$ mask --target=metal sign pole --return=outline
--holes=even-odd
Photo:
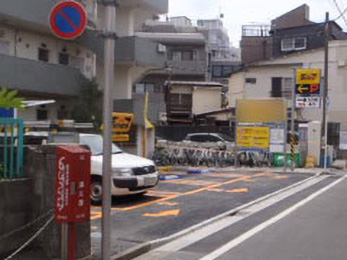
[[[68,223],[63,223],[61,226],[61,259],[64,260],[68,260],[68,249],[69,245],[68,236]]]
[[[291,119],[291,159],[291,171],[294,172],[295,168],[295,123],[294,116],[296,104],[296,94],[295,96],[296,90],[295,92],[296,84],[296,71],[294,68],[293,72],[294,76],[294,82],[292,90],[292,100]]]
[[[325,36],[324,67],[324,87],[323,108],[323,114],[322,131],[322,135],[321,140],[325,142],[323,144],[324,146],[324,168],[326,171],[327,165],[327,128],[328,123],[327,116],[327,106],[328,88],[329,64],[329,45],[330,31],[329,18],[329,14],[327,11],[326,16],[325,32]]]
[[[287,153],[287,144],[288,128],[288,121],[287,119],[284,123],[284,173],[287,173],[288,166]]]
[[[104,76],[105,80],[104,91],[104,120],[103,165],[103,178],[102,182],[103,188],[103,206],[102,211],[103,215],[102,224],[102,260],[109,260],[111,255],[110,248],[111,250],[111,194],[112,154],[112,123],[113,101],[114,75],[115,36],[116,14],[116,5],[115,1],[108,0],[104,0],[105,10],[106,14],[105,19],[105,29],[104,33],[105,39],[104,62]]]

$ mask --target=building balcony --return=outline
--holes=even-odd
[[[26,93],[36,95],[78,96],[81,86],[86,82],[86,78],[81,73],[78,69],[73,68],[61,65],[49,64],[43,62],[3,55],[0,55],[0,86],[18,90],[22,93]]]
[[[144,38],[135,36],[129,36],[127,37],[122,37],[117,39],[115,45],[115,65],[129,65],[146,66],[158,68],[165,68],[166,52],[160,51],[158,43],[151,39]],[[98,32],[94,31],[87,31],[81,38],[76,41],[79,43],[88,46],[88,48],[96,54],[99,62],[103,60],[104,56],[104,39]]]
[[[172,69],[172,73],[175,75],[184,75],[201,76],[205,75],[207,71],[207,61],[174,61],[171,60],[167,61],[167,66]]]
[[[269,25],[246,25],[242,26],[242,37],[269,37],[270,35],[271,30],[271,26]]]

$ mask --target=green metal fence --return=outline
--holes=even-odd
[[[0,179],[6,179],[6,180],[22,178],[24,177],[24,166],[23,168],[24,160],[24,148],[23,144],[24,132],[24,124],[22,119],[0,118]]]

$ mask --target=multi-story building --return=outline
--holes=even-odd
[[[32,108],[21,112],[23,117],[29,120],[55,120],[59,114],[68,117],[84,83],[89,79],[96,78],[101,89],[103,86],[103,52],[104,47],[102,33],[104,14],[104,6],[96,0],[80,0],[86,7],[88,14],[88,29],[82,36],[74,41],[63,41],[53,36],[48,25],[48,17],[51,9],[58,0],[18,0],[15,5],[11,0],[2,0],[0,6],[0,85],[5,85],[12,89],[18,89],[21,95],[31,99],[53,99],[57,102],[52,105]],[[115,50],[115,76],[114,99],[130,99],[133,84],[140,75],[149,69],[164,66],[165,58],[163,54],[157,51],[157,43],[143,37],[136,37],[134,33],[146,19],[151,19],[154,15],[168,12],[168,0],[138,0],[131,1],[119,0],[117,5],[116,28],[118,37]]]
[[[239,49],[235,48],[230,45],[230,39],[227,31],[221,19],[213,19],[209,20],[198,20],[197,22],[198,30],[204,33],[207,40],[208,47],[209,59],[208,76],[209,80],[216,81],[223,83],[227,85],[228,84],[227,80],[234,71],[238,70],[241,60]]]
[[[270,25],[247,25],[243,26],[241,43],[242,63],[245,64],[278,57],[301,51],[316,49],[324,46],[325,38],[324,32],[325,28],[325,23],[315,23],[310,20],[309,6],[305,4],[273,20]],[[347,39],[347,35],[335,21],[330,22],[331,33],[330,38],[333,40],[343,40]]]
[[[219,82],[224,82],[238,66],[239,55],[237,49],[230,47],[229,38],[221,20],[201,20],[194,22],[186,17],[174,17],[166,21],[151,20],[146,22],[142,27],[141,31],[135,34],[140,38],[144,37],[153,39],[159,43],[158,50],[166,54],[166,65],[161,69],[150,70],[133,88],[133,98],[134,106],[138,103],[137,99],[143,99],[144,93],[149,92],[152,100],[156,100],[151,105],[150,111],[156,111],[150,114],[150,118],[156,124],[165,112],[165,82],[169,80],[174,81],[189,81],[194,82],[215,80]],[[122,103],[120,106],[125,107]]]
[[[18,1],[14,2],[9,0],[0,1],[0,86],[20,90],[20,95],[30,99],[54,99],[56,103],[46,106],[33,107],[19,112],[21,116],[28,120],[43,120],[54,119],[66,116],[69,117],[74,100],[79,93],[80,88],[88,79],[92,79],[96,74],[96,58],[93,52],[86,47],[74,41],[73,42],[60,40],[53,36],[48,26],[48,16],[52,7],[55,2],[42,0]],[[89,14],[93,12],[89,2],[87,6]],[[90,23],[93,23],[94,16],[89,15]]]
[[[292,91],[294,84],[293,68],[299,69],[302,68],[313,68],[322,70],[322,76],[324,80],[324,48],[320,48],[304,52],[293,53],[283,57],[275,58],[271,60],[257,62],[247,66],[247,69],[239,72],[231,76],[230,83],[230,105],[235,106],[235,100],[245,98],[256,98],[254,99],[273,97],[277,98],[282,97],[288,99],[288,106],[291,107]],[[347,92],[347,88],[345,83],[347,79],[347,41],[330,41],[329,44],[329,103],[328,114],[329,122],[334,123],[339,123],[343,131],[347,130],[346,104]],[[322,121],[322,108],[315,108],[297,109],[296,118],[302,121]]]

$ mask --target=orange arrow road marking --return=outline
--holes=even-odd
[[[249,192],[249,189],[247,188],[242,188],[238,189],[235,189],[227,191],[229,193],[245,193]]]
[[[178,209],[175,210],[165,211],[157,213],[147,213],[142,216],[148,217],[152,217],[157,218],[162,217],[175,216],[175,217],[179,215],[180,214],[180,210]]]
[[[176,202],[171,202],[165,201],[163,202],[159,202],[158,205],[165,206],[176,206],[180,204]]]

